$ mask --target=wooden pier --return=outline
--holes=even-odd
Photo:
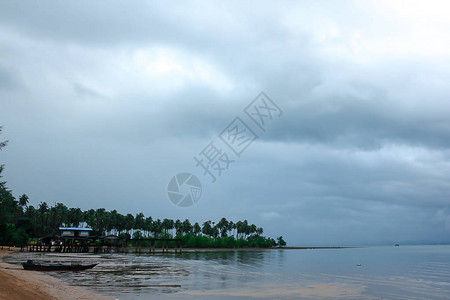
[[[160,253],[168,253],[172,251],[175,253],[182,253],[182,239],[150,238],[148,239],[131,239],[119,240],[119,242],[114,244],[92,243],[76,243],[68,242],[70,243],[52,244],[36,243],[21,247],[21,251],[34,252],[49,252],[72,253],[147,253],[151,254]],[[160,242],[160,247],[156,247],[156,242]],[[175,247],[169,247],[170,243],[175,244]]]
[[[153,254],[158,251],[156,250],[161,250],[163,254],[164,253],[169,253],[170,250],[174,250],[175,253],[182,253],[182,240],[180,239],[173,239],[158,238],[154,238],[150,239],[131,239],[127,241],[135,241],[137,246],[133,247],[125,247],[123,248],[126,252],[130,252],[127,250],[134,250],[135,253],[153,253]],[[145,241],[150,242],[150,246],[148,247],[144,247],[142,246],[142,242],[147,242]],[[157,241],[161,242],[162,247],[158,248],[154,247]],[[170,249],[169,244],[170,242],[175,242],[175,247]]]

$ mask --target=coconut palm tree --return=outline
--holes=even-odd
[[[48,218],[48,210],[49,210],[48,206],[46,202],[41,202],[38,207],[38,211],[40,216],[40,228],[39,233],[42,235],[46,234],[45,233],[45,225]]]
[[[168,234],[168,231],[172,229],[173,227],[173,220],[170,220],[166,218],[164,220],[163,218],[162,225],[162,229],[164,230],[165,234]]]
[[[226,237],[227,235],[228,230],[229,226],[229,223],[225,217],[223,217],[217,224],[217,228],[219,229],[221,237]]]
[[[178,219],[177,219],[174,224],[175,232],[176,235],[181,235],[183,231],[182,222]]]
[[[143,230],[144,230],[145,224],[145,217],[143,213],[137,213],[135,219],[134,229]]]
[[[163,228],[162,230],[162,223],[160,219],[157,219],[157,220],[153,222],[153,227],[154,237],[159,237],[162,232]]]
[[[29,199],[29,197],[25,194],[23,194],[23,195],[19,197],[19,205],[23,208],[24,208],[28,207]]]
[[[191,224],[189,220],[187,219],[186,218],[184,222],[183,220],[182,227],[182,232],[186,234],[188,234],[192,232],[192,228],[193,229]]]
[[[147,231],[147,236],[149,236],[149,233],[153,231],[153,221],[152,217],[147,217],[145,221],[145,231]]]
[[[133,215],[129,213],[129,214],[126,215],[125,220],[125,229],[127,233],[128,235],[131,229],[132,230],[135,224],[135,219]]]
[[[207,236],[210,236],[211,237],[213,233],[212,230],[212,225],[211,227],[212,221],[208,220],[209,221],[204,222],[202,228],[202,233]]]
[[[193,227],[193,233],[197,235],[200,233],[201,233],[201,228],[198,222],[196,222]]]

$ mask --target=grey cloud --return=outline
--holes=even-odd
[[[18,88],[22,85],[21,84],[17,76],[14,71],[10,70],[7,68],[5,68],[0,65],[0,89],[2,89],[8,91]]]
[[[282,121],[273,123],[273,128],[267,138],[274,140],[282,140],[329,144],[344,148],[377,149],[384,145],[395,144],[403,144],[415,146],[447,149],[450,145],[449,127],[450,123],[443,113],[448,108],[436,105],[432,111],[426,108],[430,103],[424,103],[424,109],[428,110],[427,116],[417,111],[412,114],[402,111],[402,106],[396,106],[395,99],[389,99],[381,89],[370,99],[363,99],[350,96],[345,97],[341,96],[328,97],[323,99],[317,99],[300,100],[296,102],[287,103]]]
[[[133,213],[140,211],[158,218],[217,219],[225,215],[229,219],[245,219],[264,227],[269,235],[286,237],[291,244],[373,244],[409,241],[448,241],[449,223],[449,137],[448,72],[444,53],[433,57],[420,53],[401,52],[403,43],[408,43],[409,23],[402,24],[373,12],[372,4],[356,5],[352,2],[320,4],[283,2],[275,8],[270,2],[202,4],[197,8],[187,4],[166,5],[143,2],[111,2],[107,5],[88,2],[1,2],[0,7],[0,29],[3,33],[0,48],[0,106],[0,125],[4,125],[3,136],[11,142],[2,152],[2,162],[7,164],[6,180],[16,194],[29,193],[33,203],[63,201],[69,206],[100,207]],[[223,175],[214,185],[192,159],[237,116],[241,117],[258,133],[259,138]],[[205,192],[196,207],[178,211],[168,200],[165,191],[169,178],[181,171],[198,174]],[[262,132],[245,116],[243,109],[261,91],[265,92],[285,111],[281,117],[270,122],[266,132]],[[143,51],[153,60],[153,47],[169,51],[182,66],[162,65],[173,71],[148,74],[135,52]],[[198,60],[202,68],[190,70],[195,64],[184,60]],[[230,82],[222,85],[205,79]],[[224,151],[230,151],[219,142]]]

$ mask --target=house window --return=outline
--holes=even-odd
[[[62,236],[74,236],[74,231],[63,231],[62,234]]]

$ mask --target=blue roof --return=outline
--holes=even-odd
[[[92,231],[92,229],[90,228],[84,228],[68,227],[59,227],[59,230],[67,230],[82,231]]]

